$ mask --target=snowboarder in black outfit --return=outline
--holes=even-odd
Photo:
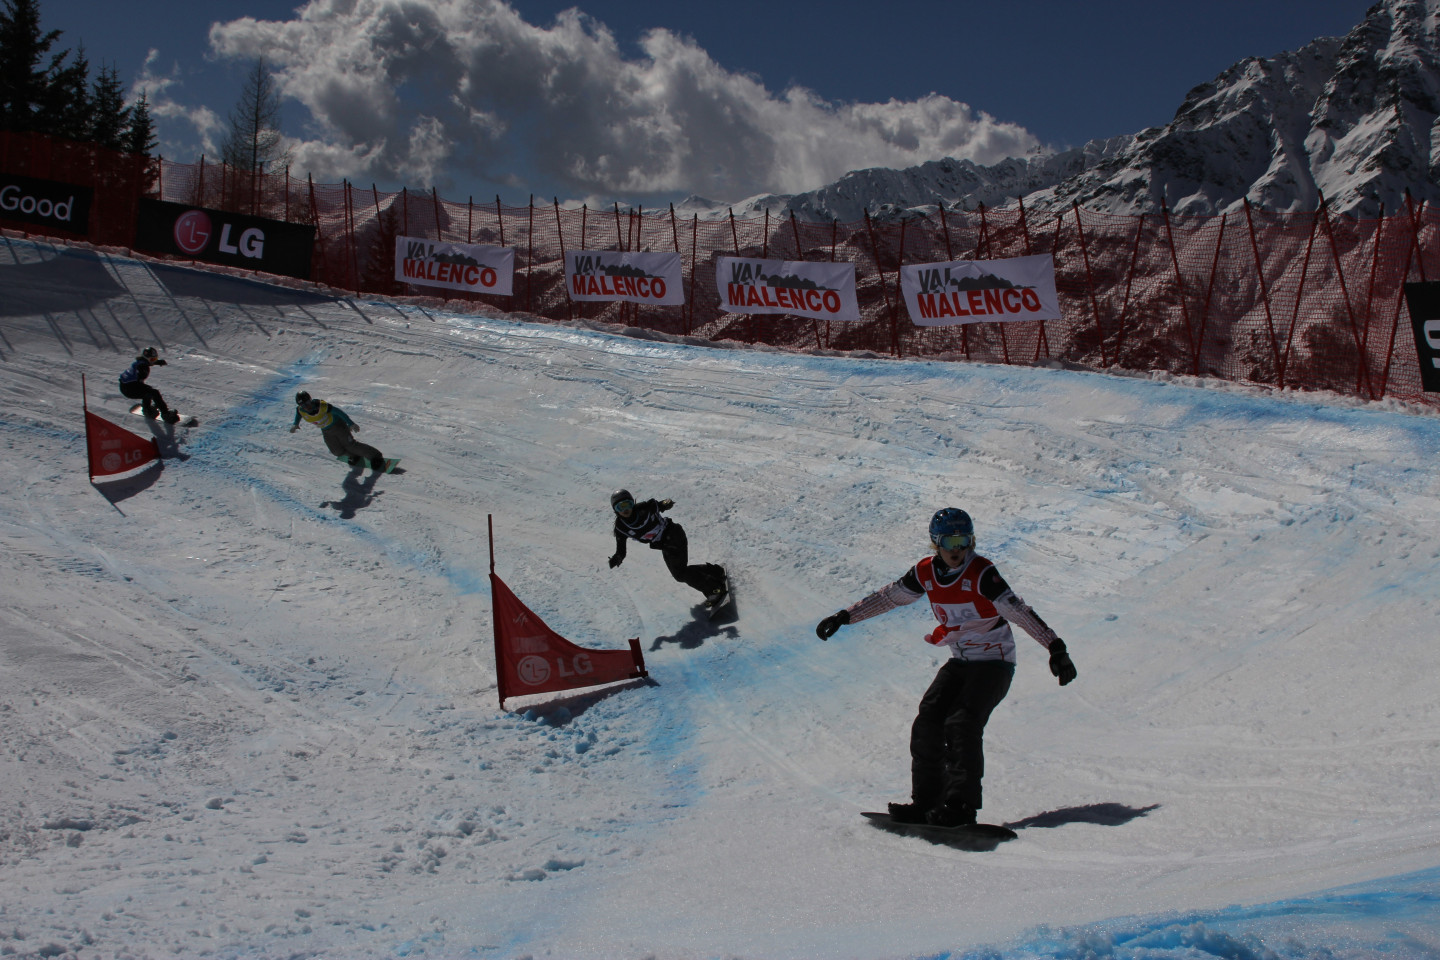
[[[627,539],[635,539],[661,551],[662,557],[675,580],[687,584],[705,595],[705,607],[710,608],[724,600],[726,593],[725,570],[719,565],[711,563],[692,565],[688,564],[688,539],[681,525],[662,514],[675,506],[671,499],[636,501],[628,490],[621,489],[611,495],[611,504],[616,516],[614,527],[616,551],[608,560],[610,568],[617,568],[626,558]]]
[[[983,731],[993,710],[1007,694],[1015,669],[1015,645],[1009,622],[1017,623],[1049,652],[1049,669],[1063,687],[1078,676],[1063,641],[1007,584],[992,561],[975,553],[973,521],[964,510],[945,508],[933,515],[929,530],[935,554],[920,561],[896,581],[821,621],[815,631],[825,641],[842,627],[927,597],[939,625],[926,639],[928,643],[950,647],[952,658],[941,667],[920,702],[911,732],[912,802],[888,804],[894,822],[955,826],[973,824],[982,805],[981,782],[984,774]]]
[[[169,408],[160,392],[145,382],[152,366],[167,365],[167,361],[159,357],[155,348],[147,347],[119,377],[119,388],[122,395],[130,399],[141,401],[141,409],[144,416],[151,419],[159,418],[170,424],[178,422],[179,414]]]
[[[340,458],[347,458],[351,466],[359,466],[366,461],[373,470],[384,470],[385,459],[379,450],[356,440],[351,433],[359,428],[340,408],[312,396],[307,391],[300,391],[295,396],[296,410],[291,432],[298,430],[301,419],[314,424],[321,429],[324,442],[331,453]]]

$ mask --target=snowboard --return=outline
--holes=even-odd
[[[706,608],[708,613],[708,619],[713,620],[721,610],[730,604],[732,597],[728,575],[727,573],[725,576],[725,591],[717,601]]]
[[[187,418],[181,415],[174,425],[189,427],[198,426],[198,419],[191,417]],[[130,409],[130,413],[139,416],[144,417],[143,409],[143,404],[135,404]],[[165,423],[164,419],[158,418],[153,418],[154,423]],[[146,416],[145,419],[152,419]]]
[[[994,850],[1000,843],[1017,838],[1015,831],[1001,825],[989,824],[977,824],[952,827],[944,827],[921,824],[898,823],[892,820],[888,812],[867,811],[862,813],[876,827],[897,835],[918,837],[932,843],[966,851],[981,852]]]
[[[383,466],[379,472],[388,473],[392,472],[396,465],[400,462],[400,458],[386,458]],[[349,465],[349,456],[343,456],[336,459]],[[355,466],[359,468],[368,468],[368,461],[363,461]]]

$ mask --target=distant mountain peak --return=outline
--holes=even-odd
[[[1345,38],[1321,37],[1292,52],[1242,60],[1189,91],[1169,123],[1127,136],[1092,141],[1079,148],[1008,159],[989,166],[948,158],[901,170],[881,168],[854,171],[817,190],[792,196],[761,196],[721,210],[691,207],[699,216],[776,214],[847,221],[923,208],[969,209],[1013,204],[1023,196],[1027,210],[1054,211],[1077,204],[1091,210],[1127,214],[1157,211],[1163,203],[1178,214],[1214,215],[1240,210],[1246,201],[1263,210],[1287,212],[1315,209],[1323,196],[1334,212],[1369,217],[1402,208],[1407,190],[1416,202],[1440,202],[1440,0],[1381,0]]]

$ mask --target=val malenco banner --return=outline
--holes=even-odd
[[[395,280],[411,284],[432,286],[467,292],[511,296],[513,291],[514,251],[508,247],[454,243],[398,236],[395,251]]]
[[[1047,254],[1007,259],[956,261],[905,266],[901,267],[902,291],[912,321],[917,327],[1018,320],[1060,320],[1061,315],[1055,284],[1053,258]]]

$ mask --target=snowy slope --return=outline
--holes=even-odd
[[[440,312],[432,306],[353,301],[9,238],[0,252],[0,439],[0,925],[0,951],[20,956],[447,957],[1375,956],[1434,956],[1440,949],[1440,815],[1435,623],[1440,572],[1440,419],[1385,405],[1078,372],[751,351]],[[816,620],[897,576],[924,553],[927,518],[945,504],[974,514],[983,550],[1069,643],[1081,676],[1062,690],[1023,633],[1015,686],[990,723],[986,818],[1019,827],[1020,839],[982,856],[873,831],[858,815],[906,793],[908,723],[939,659],[921,639],[932,619],[920,605],[816,639]],[[488,589],[487,515],[495,517],[497,573],[550,625],[579,644],[617,649],[638,635],[654,682],[496,707]],[[154,342],[171,360],[152,381],[201,426],[165,439],[166,466],[129,483],[93,487],[85,478],[79,380],[88,377],[90,409],[141,432],[113,383],[136,348]],[[648,550],[610,571],[609,492],[619,486],[673,499],[697,559],[725,563],[735,584],[735,611],[710,623]],[[340,404],[404,473],[352,475],[327,455],[314,429],[287,431],[299,387]]]

